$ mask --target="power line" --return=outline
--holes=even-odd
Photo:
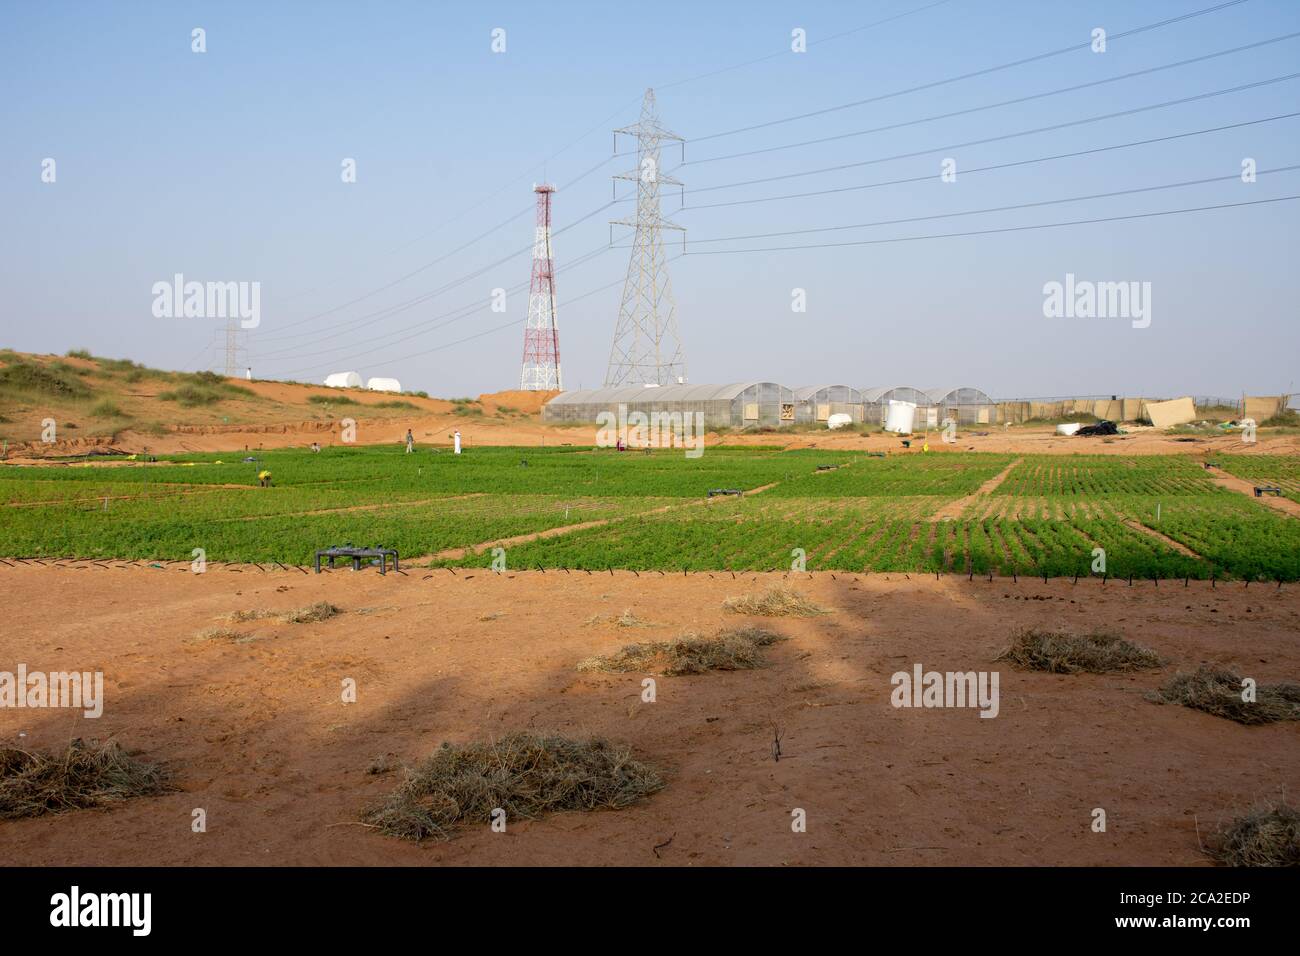
[[[961,81],[982,76],[1061,55],[1091,48],[1091,40],[1032,56],[856,101],[762,123],[692,138],[691,142],[699,142],[769,127],[881,101],[903,95],[935,88]],[[1219,4],[1117,33],[1108,35],[1108,42],[1161,28],[1238,5],[1249,0],[1228,0]]]
[[[497,226],[393,281],[363,294],[345,303],[286,324],[281,328],[291,328],[338,311],[388,289],[463,250],[474,243],[528,214],[532,207],[528,207],[517,212]],[[810,41],[809,46],[834,40],[911,16],[947,4],[953,0],[937,0],[924,6],[887,17],[816,40]],[[392,249],[385,255],[390,255],[418,242],[478,208],[524,177],[526,173],[507,182],[483,199],[430,230]],[[531,170],[558,157],[597,131],[608,127],[609,123],[628,108],[639,103],[641,98],[638,96],[539,163],[531,166]],[[679,86],[783,55],[783,51],[706,73],[665,84],[662,88]],[[615,153],[603,159],[599,163],[560,188],[565,190],[598,170],[620,154]]]
[[[839,171],[932,154],[938,152],[983,145],[1110,120],[1244,91],[1300,78],[1300,71],[1250,83],[1162,102],[1045,126],[961,142],[948,144],[807,171],[699,188],[693,192],[704,192],[750,185]],[[700,209],[709,206],[696,206],[687,208]]]
[[[487,305],[480,302],[462,307],[435,318],[442,320],[430,325],[435,319],[425,320],[417,325],[428,326],[403,337],[368,350],[359,352],[353,351],[347,346],[318,353],[306,353],[300,357],[308,357],[329,352],[348,351],[348,358],[359,358],[367,356],[420,336],[439,328],[468,317],[482,310]],[[563,274],[598,257],[609,250],[609,245],[603,245],[576,258],[561,268],[556,269],[557,274]],[[294,373],[318,370],[334,363],[326,362],[297,369]],[[514,285],[506,290],[507,294],[520,291],[529,285],[528,281]]]
[[[936,0],[935,2],[888,17],[855,27],[851,30],[843,30],[836,34],[832,34],[816,40],[809,40],[809,46],[813,47],[820,43],[826,43],[868,30],[875,26],[880,26],[925,12],[953,2],[950,0]],[[668,90],[673,87],[680,86],[726,73],[771,60],[775,60],[778,56],[789,56],[790,50],[787,48],[742,62],[696,75],[670,83],[662,83],[654,88],[661,90]]]
[[[1034,208],[1045,206],[1107,198],[1175,188],[1180,188],[1241,179],[1238,172],[1226,175],[1179,182],[1132,188],[1107,192],[969,210],[834,226],[735,236],[720,237],[692,240],[694,244],[758,239],[892,225]],[[1294,171],[1300,168],[1300,163],[1257,171],[1256,175]]]
[[[1236,129],[1300,116],[1300,110],[1243,122],[1087,149],[977,167],[964,168],[959,172],[961,176],[1089,155],[1139,146],[1161,143],[1189,137]],[[923,175],[814,191],[698,205],[686,205],[682,211],[688,212],[706,209],[793,199],[797,199],[897,185],[931,181],[938,182],[939,178],[931,171]],[[749,182],[717,185],[695,191],[700,192],[731,188],[771,180],[754,180]],[[775,178],[780,179],[811,175],[828,171],[836,171],[837,167],[830,170],[816,170]],[[937,147],[933,152],[942,151],[953,147]]]
[[[495,327],[478,332],[464,338],[415,353],[405,353],[400,357],[404,359],[417,358],[507,329],[521,325],[527,319],[519,318]],[[623,284],[624,279],[620,278],[612,282],[571,298],[566,298],[566,303],[571,304],[581,301],[591,296]],[[666,261],[671,262],[682,257],[683,253],[677,253]],[[297,374],[301,371],[310,371],[314,369],[304,369],[286,374]]]
[[[1105,223],[1260,205],[1300,199],[1300,194],[1266,199],[1186,208],[1145,213],[998,228],[961,232],[868,240],[745,249],[711,250],[696,253],[689,250],[681,255],[717,255],[855,246],[873,245],[1018,232],[1081,225]]]
[[[495,226],[430,261],[424,263],[400,277],[341,304],[283,325],[282,328],[292,328],[334,313],[389,289],[402,282],[455,255],[481,240],[497,232],[533,211],[533,207],[529,206],[499,223]],[[613,157],[607,157],[559,188],[566,189],[581,181],[610,162]],[[266,341],[284,338],[296,338],[300,335],[266,337]]]
[[[376,310],[372,312],[304,332],[283,336],[270,336],[260,341],[274,341],[286,339],[300,339],[311,336],[317,341],[326,341],[346,332],[351,328],[367,322],[383,320],[415,306],[424,303],[485,273],[525,253],[530,253],[533,248],[530,244],[513,251],[489,264],[448,282],[435,289],[399,303]],[[553,233],[558,236],[609,208],[612,202],[606,202]],[[330,329],[344,330],[327,336],[319,333]],[[293,351],[289,348],[278,351]]]
[[[684,161],[681,165],[697,165],[821,144],[948,119],[1078,91],[1143,76],[1253,49],[1295,38],[1300,35],[1299,31],[1237,47],[1106,78],[1033,94],[915,119],[824,137],[701,159]]]

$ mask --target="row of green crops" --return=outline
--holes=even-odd
[[[1281,488],[1286,497],[1300,502],[1300,458],[1274,455],[1222,455],[1213,459],[1214,463],[1230,474],[1258,485],[1271,485]]]
[[[1215,489],[1200,463],[1182,456],[1099,456],[1028,456],[1010,471],[995,493],[1004,496],[1080,496],[1089,497],[1107,495],[1198,495]]]
[[[316,549],[337,543],[384,544],[411,558],[592,521],[606,523],[509,548],[508,566],[654,570],[743,570],[788,568],[801,552],[809,570],[942,571],[952,573],[1088,574],[1098,547],[1106,551],[1107,574],[1119,577],[1216,577],[1300,579],[1300,523],[1214,483],[1196,461],[1178,456],[1024,456],[915,450],[886,457],[859,452],[710,450],[694,460],[675,450],[647,454],[575,447],[471,449],[460,457],[426,448],[407,456],[401,448],[368,446],[178,456],[165,461],[0,468],[0,555],[188,560],[197,547],[211,560],[306,563]],[[1297,459],[1238,455],[1224,465],[1283,481],[1296,474]],[[715,487],[748,491],[745,497],[704,500]],[[465,564],[487,564],[491,551],[456,560]],[[270,470],[273,487],[258,488],[256,474]],[[1003,481],[990,495],[977,492],[1005,471]]]

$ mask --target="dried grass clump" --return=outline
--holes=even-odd
[[[727,598],[723,603],[724,609],[737,613],[765,616],[795,616],[808,617],[831,613],[830,609],[817,605],[786,584],[777,584],[769,587],[760,595],[746,595],[736,598]]]
[[[341,613],[341,609],[327,602],[317,602],[308,606],[288,611],[281,615],[281,619],[287,623],[299,624],[304,623],[314,623],[326,620]]]
[[[340,613],[341,609],[326,602],[317,602],[307,606],[283,612],[278,612],[266,609],[238,610],[225,616],[225,620],[237,623],[268,619],[275,619],[285,623],[313,623],[326,620]]]
[[[79,738],[72,741],[65,752],[55,755],[12,748],[0,748],[0,819],[15,819],[88,808],[100,808],[110,803],[140,796],[156,795],[170,790],[165,770],[134,757],[113,740],[102,745],[86,744]]]
[[[1280,800],[1275,804],[1264,803],[1219,828],[1211,838],[1205,853],[1222,865],[1260,867],[1300,866],[1300,811]]]
[[[572,810],[622,809],[663,788],[664,783],[657,770],[632,758],[630,750],[598,738],[584,740],[517,732],[492,742],[453,746],[446,743],[426,761],[405,771],[405,779],[388,797],[367,809],[361,819],[386,834],[416,842],[431,836],[446,840],[454,827],[475,823],[488,826],[493,809],[504,808],[507,821],[539,818],[547,813]]]
[[[254,635],[224,627],[213,627],[199,631],[195,636],[196,641],[235,643],[247,643],[254,640]]]
[[[1096,673],[1123,672],[1160,667],[1162,660],[1154,650],[1129,641],[1116,634],[1098,632],[1087,634],[1026,630],[1016,634],[1010,647],[994,660],[1009,662],[1018,668],[1064,674],[1081,672]]]
[[[1247,702],[1242,699],[1242,678],[1232,671],[1203,665],[1193,674],[1176,674],[1171,681],[1152,695],[1151,699],[1163,703],[1175,703],[1248,725],[1254,725],[1300,719],[1300,684],[1286,682],[1268,685],[1257,684],[1255,702]]]
[[[674,676],[758,668],[765,664],[760,649],[784,638],[780,635],[760,627],[748,626],[721,631],[716,636],[706,638],[689,632],[671,641],[625,645],[615,654],[586,659],[576,666],[579,671],[620,672],[654,670],[661,675]]]
[[[630,608],[625,610],[619,615],[603,616],[595,613],[583,623],[587,626],[594,626],[607,623],[618,627],[633,628],[654,627],[654,623],[640,618]]]

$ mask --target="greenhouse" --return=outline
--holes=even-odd
[[[890,401],[908,402],[917,406],[916,422],[920,426],[924,426],[927,419],[926,410],[932,406],[932,400],[923,389],[907,386],[884,386],[862,389],[861,394],[864,407],[864,420],[872,424],[885,424]]]
[[[997,404],[986,392],[970,386],[951,388],[934,388],[926,390],[929,405],[936,409],[938,423],[942,424],[943,420],[950,418],[960,424],[965,425],[994,423],[997,418]]]
[[[863,422],[863,399],[861,390],[845,385],[815,385],[797,387],[793,391],[796,402],[796,421],[800,423],[826,423],[833,414],[848,414],[853,423]]]
[[[781,427],[794,424],[796,417],[796,400],[792,389],[772,382],[746,382],[726,384],[684,384],[657,386],[623,386],[562,392],[542,407],[542,421],[552,423],[596,423],[599,415],[609,413],[618,416],[633,412],[702,413],[706,427]]]

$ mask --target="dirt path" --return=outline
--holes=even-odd
[[[1021,463],[1023,459],[1017,459],[1012,462],[1001,472],[983,483],[974,493],[952,501],[934,513],[928,520],[932,523],[960,518],[966,507],[978,499],[990,495],[1006,478],[1013,469]]]
[[[1209,474],[1215,484],[1248,496],[1255,501],[1295,517],[1300,517],[1300,504],[1288,498],[1265,495],[1256,498],[1254,494],[1255,483],[1244,479],[1233,476],[1216,469]]]
[[[415,566],[435,560],[458,560],[471,553],[476,555],[494,547],[510,547],[599,527],[634,517],[641,517],[660,514],[688,507],[708,506],[716,500],[728,500],[727,498],[715,499],[690,499],[682,503],[663,506],[646,511],[552,528],[537,532],[484,542],[467,547],[448,549],[434,554],[414,558],[411,563]],[[744,492],[744,496],[752,496],[779,485],[779,480]]]
[[[1124,524],[1131,528],[1157,540],[1174,550],[1183,555],[1198,560],[1204,560],[1201,556],[1181,543],[1157,530],[1146,525],[1136,519],[1124,519]]]
[[[312,516],[316,515],[346,513],[386,509],[396,509],[443,502],[485,497],[487,493],[469,493],[460,495],[438,497],[408,501],[387,502],[327,509],[321,509],[298,512],[243,516],[224,520],[239,521],[243,522],[292,517]]]
[[[0,708],[0,745],[57,751],[75,737],[113,739],[171,768],[177,791],[95,811],[0,822],[0,858],[12,865],[560,865],[714,866],[946,865],[1206,866],[1196,835],[1264,797],[1300,792],[1295,725],[1247,726],[1144,698],[1176,672],[1206,661],[1269,682],[1300,677],[1300,587],[1104,585],[1098,580],[907,578],[900,574],[726,575],[388,574],[182,574],[137,567],[101,574],[38,566],[0,567],[0,595],[8,626],[0,631],[0,669],[102,671],[104,715],[87,720],[80,710]],[[509,821],[505,835],[471,824],[450,842],[415,845],[355,825],[364,807],[394,789],[402,771],[371,771],[380,756],[395,766],[423,759],[445,742],[464,743],[527,729],[618,740],[665,773],[666,789],[631,808]],[[657,702],[641,702],[643,674],[579,674],[575,662],[634,641],[670,639],[688,629],[707,634],[751,619],[783,634],[759,670],[657,679]],[[992,661],[1017,629],[1113,630],[1151,647],[1170,662],[1160,671],[1118,675],[1053,675],[1016,671]],[[968,708],[893,708],[891,674],[926,669],[1000,672],[999,715],[987,720]],[[783,580],[835,612],[815,618],[749,619],[723,611],[722,600]],[[282,611],[328,600],[344,612],[318,624],[249,621],[245,643],[196,642],[194,635],[236,609]],[[611,623],[583,626],[596,613],[605,621],[627,609],[655,626],[630,632]],[[76,596],[76,613],[51,611],[49,594]],[[1091,808],[1106,807],[1111,833],[1091,832]],[[807,832],[791,832],[791,808],[806,810]],[[208,832],[191,832],[193,809],[206,809]],[[342,703],[339,685],[355,680],[357,703]],[[782,729],[782,758],[772,761],[773,722]]]
[[[106,498],[111,501],[140,500],[144,499],[155,500],[192,495],[209,494],[222,490],[238,489],[243,490],[254,490],[252,485],[205,485],[190,486],[182,485],[174,486],[180,490],[169,490],[159,494],[105,495],[66,499],[49,499],[37,501],[16,501],[3,503],[5,507],[21,507],[54,506],[82,503],[103,502]]]

